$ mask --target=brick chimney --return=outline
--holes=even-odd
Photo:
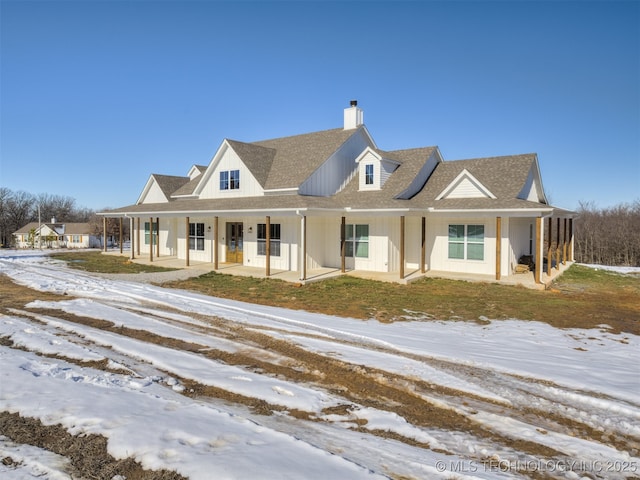
[[[349,108],[344,108],[344,130],[348,130],[357,128],[363,124],[363,110],[357,107],[357,100],[351,100]]]

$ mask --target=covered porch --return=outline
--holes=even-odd
[[[386,271],[373,268],[361,268],[346,261],[347,217],[335,215],[335,212],[316,212],[310,217],[299,210],[279,214],[278,218],[295,219],[291,231],[296,232],[289,242],[291,248],[289,268],[282,268],[282,263],[272,262],[271,216],[256,217],[254,211],[246,231],[263,229],[263,252],[258,263],[241,254],[239,259],[229,257],[229,225],[238,225],[241,233],[244,223],[235,217],[206,216],[207,223],[202,223],[202,245],[211,247],[204,256],[193,251],[196,239],[191,242],[190,227],[194,227],[193,217],[168,215],[164,217],[176,226],[181,226],[181,234],[174,233],[173,248],[161,254],[160,245],[161,241],[160,217],[129,217],[131,232],[131,247],[128,252],[132,261],[173,268],[212,271],[233,275],[280,279],[289,282],[305,284],[343,275],[347,275],[379,281],[407,284],[424,277],[448,278],[469,281],[494,282],[510,285],[520,285],[530,288],[544,289],[573,262],[573,223],[568,212],[558,211],[562,217],[554,215],[550,208],[546,217],[540,216],[532,218],[530,245],[532,269],[523,271],[514,268],[516,261],[507,261],[510,238],[502,217],[484,217],[484,226],[492,228],[494,243],[487,248],[493,265],[481,273],[461,273],[434,266],[427,259],[427,238],[428,223],[426,213],[401,210],[386,213],[387,223],[380,229],[389,243],[397,252],[397,258],[385,257],[390,263],[397,262]],[[312,238],[316,246],[336,240],[337,250],[323,260],[313,259],[307,246],[307,238]],[[333,237],[328,242],[317,225],[312,233],[307,233],[309,218],[332,220]],[[350,212],[350,219],[362,218],[367,212]],[[278,223],[277,251],[280,256],[280,227]],[[148,253],[141,255],[141,244],[145,244]],[[125,254],[120,239],[120,254]],[[226,245],[227,255],[220,255]],[[119,216],[121,233],[123,216]],[[383,258],[379,251],[373,257]],[[148,220],[143,230],[141,221]],[[255,233],[251,239],[256,244]]]
[[[265,279],[269,278],[302,285],[327,280],[345,275],[369,280],[403,284],[407,284],[423,278],[439,278],[472,282],[495,283],[505,285],[520,286],[525,288],[541,290],[548,289],[552,282],[569,268],[575,262],[569,261],[555,265],[549,270],[545,269],[540,275],[540,282],[536,281],[536,272],[532,271],[502,276],[499,281],[492,275],[447,272],[430,270],[425,272],[415,269],[408,270],[404,278],[399,278],[397,272],[378,272],[355,270],[347,270],[343,273],[340,268],[322,268],[308,269],[306,280],[301,280],[297,271],[271,269],[268,275],[264,268],[243,265],[239,263],[219,263],[217,270],[211,262],[190,262],[189,266],[185,265],[184,259],[180,259],[176,256],[162,256],[151,260],[144,257],[139,257],[131,260],[137,263],[187,271],[190,277],[194,277],[213,272],[230,275],[251,277]],[[103,254],[128,256],[127,248],[122,251],[110,250]]]

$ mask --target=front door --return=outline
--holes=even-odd
[[[236,222],[226,222],[226,261],[232,263],[243,263],[243,224]]]

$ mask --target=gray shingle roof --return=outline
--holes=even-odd
[[[531,169],[537,165],[536,154],[528,154],[439,162],[427,182],[411,199],[395,198],[408,188],[438,147],[423,147],[393,151],[375,150],[383,158],[395,161],[400,164],[379,191],[358,191],[358,176],[354,176],[340,192],[329,197],[294,195],[268,195],[257,197],[238,197],[219,199],[175,198],[175,195],[190,195],[200,180],[200,176],[190,182],[188,177],[153,176],[167,195],[174,195],[169,206],[165,203],[136,205],[114,210],[110,213],[126,212],[135,213],[191,212],[254,211],[304,208],[331,209],[406,209],[425,210],[430,208],[441,209],[519,209],[547,207],[540,203],[519,199],[518,195],[524,186]],[[226,140],[265,190],[291,188],[297,188],[353,135],[358,131],[339,128],[317,132],[249,143],[232,140]],[[438,195],[465,169],[494,194],[497,198],[462,198],[437,200]]]
[[[179,189],[190,182],[190,178],[187,176],[172,176],[156,174],[152,174],[152,176],[155,180],[161,190],[167,198],[170,199],[170,196]]]
[[[536,154],[516,155],[441,162],[436,168],[424,188],[413,199],[416,203],[430,207],[447,209],[452,208],[464,209],[485,208],[526,208],[517,197],[524,185],[531,169],[536,161]],[[493,193],[497,197],[493,199],[468,198],[435,200],[449,184],[465,169]],[[530,207],[535,202],[526,202]]]
[[[264,185],[265,189],[297,188],[325,161],[342,146],[349,137],[353,135],[358,130],[345,130],[341,128],[263,141],[253,142],[254,145],[276,150],[273,158],[271,167]]]
[[[62,223],[58,222],[54,224],[48,222],[44,222],[40,225],[46,226],[57,232],[58,234],[73,235],[86,235],[91,234],[91,225],[88,223],[76,222]],[[37,229],[39,225],[38,222],[31,222],[12,233],[17,234],[28,234],[33,229]]]
[[[226,140],[229,144],[238,155],[262,187],[265,189],[269,174],[273,167],[273,161],[277,153],[276,149],[262,146],[255,144],[247,143],[231,140]]]

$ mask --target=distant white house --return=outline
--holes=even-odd
[[[540,282],[545,246],[563,250],[563,263],[573,259],[572,212],[548,205],[536,153],[449,161],[444,160],[437,146],[388,151],[379,149],[363,122],[363,112],[354,100],[344,111],[344,124],[341,128],[248,143],[225,138],[207,165],[193,165],[184,176],[151,175],[135,204],[100,213],[106,218],[130,219],[132,255],[172,256],[189,261],[211,262],[216,270],[220,261],[264,269],[268,277],[271,268],[297,272],[304,283],[310,270],[326,268],[393,273],[402,281],[407,270],[468,273],[490,275],[498,280],[513,273],[524,255],[536,264],[536,282]]]
[[[101,235],[92,233],[90,223],[60,223],[53,220],[49,223],[45,223],[31,222],[13,233],[16,248],[99,248],[103,247]]]

